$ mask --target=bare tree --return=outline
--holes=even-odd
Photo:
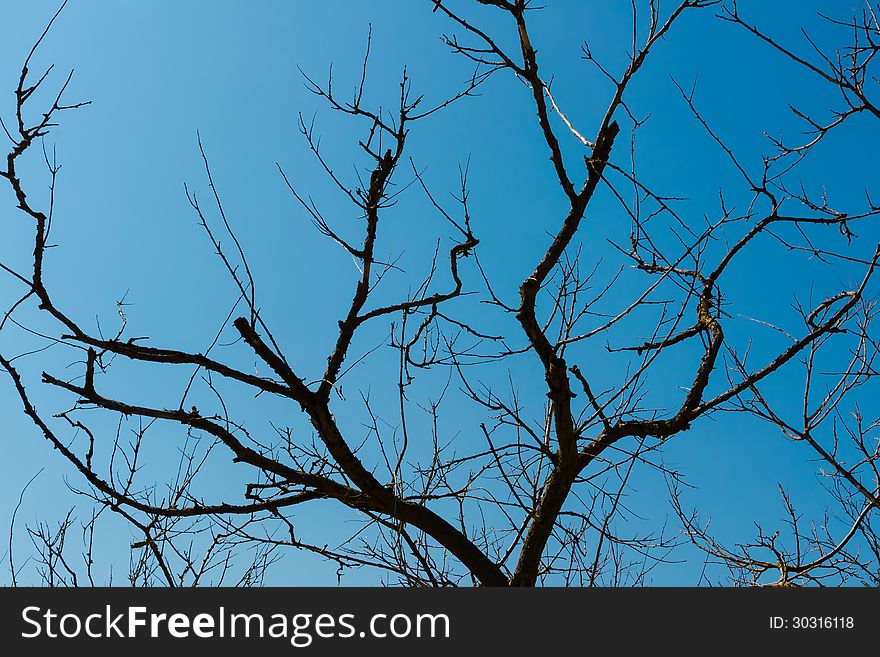
[[[574,125],[540,64],[531,18],[541,9],[528,0],[426,1],[451,53],[473,64],[473,74],[459,89],[432,101],[417,93],[404,70],[392,111],[366,103],[370,38],[353,95],[342,96],[332,82],[305,75],[311,92],[364,129],[351,161],[369,163],[362,178],[351,183],[325,155],[313,125],[300,118],[299,128],[316,161],[357,212],[358,240],[279,168],[281,180],[317,229],[356,262],[358,274],[322,373],[303,372],[262,308],[289,300],[262,299],[245,248],[225,210],[201,141],[208,202],[187,189],[192,210],[236,288],[229,315],[201,352],[153,343],[132,330],[120,301],[118,328],[109,336],[57,300],[45,271],[53,223],[70,219],[53,214],[56,164],[46,143],[61,114],[87,103],[66,101],[70,76],[46,107],[31,106],[51,76],[29,70],[47,28],[25,61],[15,93],[15,116],[4,124],[12,144],[1,173],[33,231],[29,270],[0,265],[24,290],[3,316],[0,331],[27,330],[69,356],[41,376],[43,385],[70,395],[60,412],[37,407],[24,353],[0,355],[25,412],[50,444],[81,474],[82,494],[94,501],[95,511],[84,525],[86,565],[72,563],[64,548],[75,519],[29,529],[46,584],[90,583],[95,521],[106,512],[120,515],[143,536],[132,547],[131,582],[138,584],[258,583],[286,547],[311,552],[344,568],[371,567],[408,586],[642,584],[678,550],[726,565],[734,584],[879,582],[880,542],[876,533],[878,422],[859,411],[876,373],[874,280],[880,245],[858,234],[880,211],[872,198],[832,200],[799,184],[799,166],[859,114],[879,118],[873,60],[880,43],[880,24],[870,4],[855,19],[826,18],[846,43],[832,51],[807,35],[806,47],[782,43],[731,5],[714,0],[684,0],[667,12],[654,0],[631,4],[632,39],[623,68],[605,66],[586,43],[581,54],[607,82],[589,95],[601,118],[592,126]],[[628,100],[648,60],[675,41],[679,23],[712,11],[729,28],[744,30],[769,63],[787,61],[803,68],[839,102],[826,118],[792,107],[807,129],[801,142],[770,138],[774,153],[756,162],[743,161],[727,140],[733,126],[719,126],[703,113],[696,91],[675,81],[693,129],[706,136],[738,174],[722,182],[716,205],[694,208],[685,179],[676,190],[660,190],[636,164],[637,138],[648,114]],[[480,217],[472,215],[466,165],[450,209],[407,148],[409,136],[451,105],[486,91],[497,76],[513,76],[530,102],[565,212],[534,218],[551,234],[523,281],[498,280],[479,259]],[[731,548],[715,537],[683,495],[687,473],[664,463],[666,443],[714,417],[719,432],[733,413],[775,428],[806,459],[818,459],[831,495],[819,522],[806,520],[783,487],[781,531],[763,529]],[[411,277],[382,255],[383,218],[403,194],[421,196],[424,212],[439,215],[453,239],[435,251],[426,272]],[[794,299],[802,325],[793,328],[785,315],[752,319],[748,301],[724,293],[735,266],[762,268],[771,276],[773,251],[804,256],[803,288],[777,290],[780,299]],[[676,523],[643,528],[627,499],[637,480],[649,474],[665,483]],[[329,502],[348,508],[360,521],[357,532],[330,546],[319,528],[295,519],[298,507]],[[114,371],[136,377],[136,367],[164,367],[184,391],[154,404],[115,384]],[[396,409],[372,403],[370,391],[342,391],[346,373],[393,357],[397,375],[380,384],[396,392]],[[176,440],[181,460],[164,481],[143,467],[151,435]],[[209,498],[200,487],[222,457],[233,459],[240,476]],[[48,196],[39,194],[18,170],[26,157],[44,157],[50,181]],[[629,220],[625,238],[595,221],[595,207],[611,202]],[[252,397],[271,400],[263,417],[240,409]],[[408,291],[395,298],[383,285],[393,275],[406,279]],[[375,325],[390,326],[382,345],[370,347],[366,337]],[[482,421],[450,418],[465,403],[480,410]],[[521,363],[540,365],[537,380],[523,382]],[[843,267],[852,282],[832,290]],[[843,157],[837,166],[860,166]],[[75,374],[60,372],[73,361]]]

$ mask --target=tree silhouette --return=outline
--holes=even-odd
[[[461,88],[434,102],[418,93],[405,69],[392,105],[368,104],[370,34],[355,91],[343,96],[333,84],[304,73],[309,90],[364,131],[350,160],[370,163],[352,183],[326,154],[313,124],[300,117],[299,129],[318,167],[354,208],[354,223],[332,217],[279,166],[280,178],[316,229],[356,263],[357,273],[321,373],[302,371],[297,356],[310,345],[275,333],[264,307],[293,303],[259,296],[259,280],[226,210],[205,147],[199,142],[209,201],[187,187],[188,202],[237,291],[231,312],[203,351],[157,343],[136,333],[120,301],[118,329],[109,336],[56,296],[44,264],[52,255],[51,227],[74,218],[55,215],[54,188],[59,169],[46,142],[64,113],[88,103],[68,101],[69,75],[46,105],[34,105],[54,76],[30,68],[60,9],[25,60],[15,92],[15,115],[3,124],[12,143],[0,175],[14,194],[19,217],[30,221],[33,241],[13,248],[33,254],[27,270],[0,264],[24,291],[0,321],[0,331],[27,330],[52,347],[54,363],[37,382],[26,354],[2,353],[0,361],[35,427],[81,475],[79,485],[96,508],[85,528],[89,582],[94,523],[104,511],[120,515],[143,536],[132,545],[132,583],[173,585],[222,581],[237,555],[250,555],[237,581],[256,584],[286,547],[311,552],[344,568],[376,567],[406,585],[640,584],[678,549],[728,567],[730,584],[879,583],[880,545],[874,526],[879,482],[877,421],[858,409],[871,394],[876,354],[874,276],[880,252],[869,227],[880,211],[870,195],[840,202],[802,186],[798,172],[822,146],[840,168],[864,166],[830,141],[852,121],[880,116],[874,102],[880,24],[870,5],[852,19],[821,17],[828,34],[849,40],[836,51],[815,38],[789,46],[742,14],[735,3],[686,0],[665,12],[656,1],[632,3],[632,37],[623,66],[605,66],[585,44],[581,55],[607,82],[586,97],[601,118],[593,125],[576,125],[543,66],[533,21],[542,9],[528,0],[425,1],[452,56],[471,62],[474,72]],[[699,11],[744,34],[768,66],[799,67],[838,103],[821,117],[792,106],[806,133],[799,142],[770,136],[771,156],[745,162],[726,138],[737,126],[718,125],[702,112],[696,90],[674,80],[692,129],[712,142],[737,175],[721,182],[717,203],[700,207],[688,202],[690,180],[671,191],[659,190],[634,157],[648,113],[629,97],[656,52],[674,46],[680,25]],[[450,209],[409,149],[411,137],[450,107],[496,91],[489,81],[512,77],[528,99],[565,211],[509,220],[539,222],[549,234],[523,280],[502,280],[479,257],[483,233],[470,196],[508,193],[502,189],[471,189],[465,165]],[[831,495],[827,522],[809,524],[782,487],[785,526],[726,545],[683,497],[686,473],[663,462],[664,445],[705,422],[720,432],[735,413],[790,439],[800,459],[818,461]],[[383,220],[405,194],[446,226],[425,273],[410,274],[385,257]],[[644,531],[627,531],[628,495],[646,469],[665,482],[676,523]],[[70,515],[57,527],[29,528],[47,584],[84,582],[64,548],[73,520]],[[752,321],[749,300],[725,292],[742,267],[760,271],[782,305],[794,298],[799,327],[785,313]],[[296,521],[298,508],[329,502],[348,508],[361,523],[348,539],[330,547],[319,524]],[[184,392],[162,391],[162,403],[144,400],[114,372],[131,381],[140,368],[163,367]],[[164,481],[143,465],[155,432],[182,454]],[[344,379],[354,366],[370,372],[371,386],[394,391],[397,404],[374,406],[370,390],[343,390]],[[803,255],[803,277],[791,287],[774,272],[774,254]],[[20,170],[26,158],[45,159],[51,191],[43,195]],[[67,406],[49,411],[30,394],[37,384],[64,392]],[[627,224],[622,231],[595,220],[611,203]],[[391,327],[379,349],[368,348],[364,337],[376,326]],[[216,490],[221,458],[241,473]],[[383,285],[392,275],[407,281],[398,296]],[[253,399],[270,399],[264,415],[248,410]],[[293,284],[321,290],[322,276]],[[213,475],[212,494],[199,486]]]

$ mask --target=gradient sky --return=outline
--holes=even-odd
[[[91,106],[64,115],[48,142],[62,164],[47,277],[58,301],[86,326],[117,327],[117,301],[124,298],[131,332],[163,345],[203,351],[236,297],[186,200],[183,183],[209,199],[196,138],[200,133],[220,192],[254,269],[259,304],[299,370],[317,376],[353,287],[354,265],[315,231],[282,182],[275,164],[343,224],[355,214],[318,170],[297,128],[297,116],[315,120],[325,154],[348,181],[370,164],[357,151],[362,127],[332,113],[305,88],[299,68],[322,81],[333,63],[335,87],[348,93],[357,82],[369,24],[373,34],[367,100],[393,106],[403,65],[427,104],[459,88],[471,71],[466,62],[450,54],[438,37],[452,28],[422,0],[231,1],[71,0],[36,57],[34,69],[54,62],[58,72],[75,69],[68,100],[91,99]],[[717,191],[723,186],[734,202],[747,198],[732,166],[693,121],[672,80],[696,89],[696,102],[754,172],[770,148],[764,133],[798,135],[788,104],[821,112],[834,105],[834,93],[704,9],[685,16],[653,54],[627,96],[637,114],[652,116],[639,133],[637,160],[651,187],[686,198],[693,218],[717,211]],[[436,189],[455,190],[460,165],[470,158],[472,208],[482,261],[509,301],[557,226],[564,208],[524,87],[504,73],[489,81],[478,98],[467,99],[413,129],[408,146]],[[777,485],[790,489],[811,518],[820,518],[828,501],[806,449],[740,417],[716,416],[668,443],[663,461],[681,467],[694,489],[687,494],[725,539],[748,540],[758,519],[774,529],[783,515]],[[629,1],[555,0],[533,18],[532,31],[545,76],[553,75],[555,98],[585,135],[592,136],[611,95],[607,82],[579,56],[584,40],[605,65],[618,71],[629,44]],[[28,557],[24,524],[56,520],[74,503],[83,514],[88,505],[70,498],[62,479],[80,483],[23,416],[9,380],[0,377],[0,528],[5,532],[20,491],[37,470],[44,469],[19,511],[16,562]],[[815,296],[852,284],[857,270],[809,268],[796,258],[760,246],[745,266],[732,269],[724,292],[737,302],[729,330],[730,339],[755,337],[756,362],[781,343],[778,337],[735,313],[793,323],[792,292],[807,293],[816,272]],[[847,206],[872,182],[872,156],[879,146],[876,128],[857,118],[818,150],[795,178]],[[389,282],[391,292],[403,290],[424,271],[436,240],[454,237],[413,189],[389,215],[381,251],[400,256],[413,275]],[[11,119],[19,65],[58,2],[4,2],[0,44],[0,116]],[[816,12],[831,5],[845,17],[852,2],[741,0],[739,9],[786,40],[803,46],[799,25],[816,26]],[[29,225],[17,211],[7,188],[0,189],[0,259],[7,263],[26,263],[30,247]],[[274,575],[278,583],[333,584],[336,566],[294,553]],[[393,404],[394,359],[352,373],[346,389],[371,388],[380,407]],[[648,526],[672,515],[660,481],[648,478],[633,489],[632,505]],[[21,365],[36,401],[58,411],[59,398],[37,389],[40,367],[63,375],[71,359],[52,359],[52,349]],[[657,367],[658,401],[678,399],[676,390],[658,389],[679,374],[692,378],[693,351],[684,350]],[[119,377],[120,392],[161,400],[167,381],[151,368],[139,368],[135,380]],[[115,581],[125,580],[127,528],[112,525],[100,556],[115,561]],[[627,219],[608,197],[591,209],[603,235],[628,234]],[[660,568],[650,581],[657,584],[696,584],[702,562],[693,560]],[[345,516],[325,505],[300,517],[331,537],[345,534]],[[18,331],[6,329],[0,337],[4,354],[23,351],[43,344]],[[525,391],[540,392],[542,377],[536,360],[517,365]],[[370,328],[355,346],[359,354],[387,340],[387,325]],[[782,396],[802,385],[794,367],[767,385]],[[608,244],[583,236],[593,258],[615,256]],[[0,295],[4,306],[21,292],[10,277],[2,277]],[[460,399],[446,410],[464,422],[479,416]],[[510,25],[481,10],[481,24],[510,36]],[[46,188],[34,153],[31,160],[35,198]],[[375,572],[347,574],[343,584],[374,583]],[[564,134],[568,162],[578,162],[583,149]],[[842,43],[847,35],[816,28],[831,43]],[[877,228],[867,226],[859,236],[876,244]],[[598,381],[613,382],[616,372],[598,371]],[[223,466],[212,485],[223,488]],[[7,579],[4,541],[1,582]],[[624,337],[645,335],[634,325]],[[259,412],[245,399],[243,413]]]

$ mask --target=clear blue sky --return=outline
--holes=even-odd
[[[154,344],[204,350],[236,296],[183,194],[183,182],[209,199],[195,136],[200,133],[224,202],[254,269],[259,304],[300,372],[317,377],[353,288],[355,265],[313,229],[277,174],[276,163],[342,225],[353,226],[354,212],[321,174],[297,129],[297,116],[315,117],[325,154],[348,181],[369,164],[358,152],[359,126],[334,114],[305,89],[299,67],[322,81],[333,62],[336,87],[347,92],[357,82],[368,26],[374,31],[367,100],[392,106],[403,65],[426,101],[439,100],[466,80],[471,67],[450,54],[438,37],[452,28],[422,0],[291,2],[72,0],[35,59],[37,66],[56,63],[56,78],[75,68],[69,100],[91,99],[91,106],[65,115],[50,139],[62,164],[47,281],[61,304],[87,326],[117,327],[116,302],[125,296],[131,333],[150,337]],[[704,214],[716,213],[719,187],[736,203],[748,198],[734,170],[690,117],[671,79],[688,87],[697,79],[697,104],[755,172],[770,147],[763,133],[797,135],[788,103],[822,112],[837,100],[832,92],[705,10],[685,16],[651,58],[627,96],[637,114],[652,116],[639,135],[637,162],[652,188],[691,200],[683,206],[696,226]],[[437,190],[454,190],[460,165],[470,157],[473,213],[481,260],[511,303],[565,210],[524,87],[503,73],[488,83],[480,97],[466,100],[412,130],[410,153]],[[776,484],[795,492],[795,502],[819,520],[828,501],[806,449],[740,418],[717,416],[669,442],[662,459],[681,468],[694,489],[688,493],[724,539],[751,539],[756,519],[774,529],[783,515]],[[629,43],[629,2],[561,0],[534,16],[532,30],[545,76],[553,75],[556,99],[589,138],[606,107],[612,90],[579,55],[584,39],[604,64],[619,70]],[[795,330],[791,292],[808,293],[811,276],[821,274],[816,296],[853,282],[855,269],[812,269],[797,258],[759,249],[745,266],[732,270],[723,285],[731,304],[728,335],[741,345],[754,336],[757,361],[781,344],[779,337],[737,315],[775,319]],[[22,415],[13,388],[0,378],[0,528],[5,533],[20,490],[40,468],[46,468],[19,511],[18,525],[59,518],[70,504],[85,512],[85,500],[70,500],[62,479],[80,483]],[[870,185],[879,132],[857,119],[821,148],[796,177],[846,206]],[[388,216],[380,251],[387,256],[399,256],[411,275],[389,281],[388,294],[401,293],[424,272],[437,238],[454,238],[414,188]],[[0,115],[10,119],[20,62],[58,2],[5,3],[0,31]],[[787,40],[803,45],[797,26],[813,24],[820,8],[848,15],[852,2],[742,0],[739,9]],[[590,263],[606,258],[605,275],[619,264],[604,238],[628,234],[628,220],[607,195],[590,208],[597,229],[584,237]],[[24,263],[29,255],[29,229],[5,186],[0,191],[0,260]],[[377,405],[393,414],[396,374],[392,356],[352,373],[345,385],[355,409],[358,387],[370,387]],[[631,493],[635,529],[673,518],[660,481],[647,473]],[[683,350],[658,366],[651,380],[658,404],[672,404],[692,376],[693,351]],[[293,553],[275,572],[278,582],[335,583],[335,565]],[[139,368],[134,381],[121,366],[117,391],[149,401],[167,400],[168,381],[154,368]],[[61,398],[36,390],[40,367],[64,376],[70,358],[50,350],[21,365],[37,401],[57,410]],[[348,516],[324,505],[299,517],[320,543],[345,535]],[[477,438],[478,409],[459,398],[449,402],[447,431]],[[117,559],[113,577],[125,579],[127,528],[109,529],[102,556]],[[701,561],[658,568],[653,583],[696,584]],[[602,388],[621,376],[601,343],[577,355],[603,363],[595,374]],[[525,361],[515,370],[524,391],[542,402],[538,361]],[[11,329],[0,334],[0,348],[10,354],[42,343]],[[783,395],[800,387],[800,373],[792,368],[767,387]],[[355,346],[360,354],[387,338],[387,325],[376,325]],[[8,276],[0,279],[3,308],[21,291]],[[40,162],[32,156],[33,196],[43,193]],[[373,583],[376,573],[363,571],[344,578],[343,583]],[[510,34],[510,25],[483,11],[486,26]],[[219,463],[210,486],[222,489],[230,468]],[[563,134],[568,161],[578,163],[582,150]],[[260,421],[262,412],[254,401],[242,400],[241,412]],[[364,417],[336,410],[355,434]],[[28,554],[28,538],[20,531],[15,552],[19,562]],[[644,336],[645,327],[630,326],[623,338]],[[469,268],[467,285],[479,287],[476,272]],[[169,464],[176,448],[168,435]]]

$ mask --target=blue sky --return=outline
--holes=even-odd
[[[306,90],[298,68],[323,81],[332,62],[336,89],[355,88],[369,24],[373,34],[367,101],[392,106],[404,64],[416,91],[437,102],[467,79],[471,67],[449,53],[438,37],[452,28],[424,2],[399,0],[300,2],[71,0],[34,61],[75,71],[69,99],[91,99],[92,105],[65,115],[49,141],[63,166],[57,188],[57,216],[47,274],[58,300],[83,324],[117,327],[117,301],[125,298],[130,330],[157,343],[198,351],[206,347],[237,296],[184,196],[184,183],[209,200],[196,137],[200,134],[224,203],[254,269],[259,305],[299,371],[318,376],[353,287],[353,262],[315,231],[282,182],[275,164],[350,231],[356,215],[318,169],[296,127],[299,113],[316,125],[325,155],[349,182],[369,165],[356,146],[364,127],[331,112]],[[834,93],[705,10],[685,16],[651,57],[627,96],[637,115],[652,117],[638,133],[637,164],[652,188],[689,199],[684,210],[695,220],[717,211],[719,187],[735,203],[748,198],[735,171],[691,117],[672,81],[696,88],[696,102],[754,172],[770,147],[763,133],[798,135],[788,104],[822,113],[835,103]],[[470,159],[472,212],[482,261],[504,299],[512,301],[565,211],[524,86],[503,73],[486,84],[480,96],[457,104],[413,129],[409,151],[436,190],[455,190],[459,166]],[[722,536],[736,540],[752,537],[754,519],[777,525],[782,514],[777,482],[796,493],[794,499],[818,519],[828,502],[806,449],[739,417],[716,416],[668,443],[663,462],[680,466],[695,489],[688,493]],[[610,85],[579,56],[585,39],[601,62],[618,71],[627,52],[630,2],[560,1],[534,16],[532,30],[545,76],[554,76],[554,97],[589,138],[610,99]],[[0,380],[3,456],[0,462],[0,525],[5,531],[22,486],[43,467],[19,514],[18,525],[59,517],[70,503],[63,480],[78,481],[23,416],[11,385]],[[852,283],[858,272],[844,267],[822,268],[759,244],[751,258],[721,281],[735,313],[777,320],[795,330],[791,294],[808,292],[813,278],[817,296]],[[820,148],[794,177],[845,205],[859,202],[872,179],[869,159],[880,143],[867,121],[856,119]],[[454,236],[414,188],[388,213],[381,250],[411,272],[388,281],[387,294],[401,294],[425,271],[438,237],[445,246]],[[58,3],[37,0],[6,6],[0,43],[0,114],[9,119],[20,62]],[[785,39],[803,45],[797,26],[812,25],[827,1],[744,1],[739,9]],[[591,208],[595,231],[583,237],[590,261],[605,260],[602,275],[615,271],[615,253],[604,239],[628,235],[628,220],[607,194]],[[393,409],[396,372],[392,356],[351,372],[349,405],[367,388],[380,408]],[[6,263],[26,263],[30,235],[5,186],[0,192],[1,258]],[[691,375],[694,353],[683,349],[659,365],[649,384],[658,404],[672,404]],[[672,517],[661,482],[647,472],[630,493],[638,528]],[[120,393],[160,401],[175,384],[154,368],[124,369],[114,380]],[[335,583],[335,565],[293,553],[277,573],[278,581],[310,584]],[[37,401],[57,409],[64,399],[37,389],[40,367],[63,374],[71,359],[48,350],[22,365]],[[727,329],[732,340],[755,341],[756,360],[779,344],[778,336],[736,315]],[[343,536],[350,517],[325,504],[299,519],[320,535]],[[448,401],[448,432],[474,433],[480,414],[464,399]],[[111,523],[103,554],[125,578],[127,529]],[[575,353],[597,363],[596,380],[610,386],[620,375],[602,343]],[[657,570],[654,583],[695,584],[702,563],[690,561]],[[541,403],[542,375],[536,359],[515,364],[516,380]],[[798,394],[800,375],[794,367],[767,385],[779,395]],[[41,343],[11,329],[0,336],[4,351],[24,351]],[[354,347],[359,354],[387,340],[388,325],[371,326]],[[220,463],[205,489],[220,491],[233,475]],[[481,24],[511,36],[510,25],[481,10]],[[265,406],[241,399],[242,415],[262,420]],[[584,151],[561,132],[568,162],[578,162]],[[21,293],[9,277],[0,279],[2,303]],[[448,373],[434,373],[421,390],[434,396]],[[172,463],[175,448],[159,445],[155,464]],[[346,576],[345,583],[371,583],[377,575],[365,571]],[[362,416],[342,412],[352,432],[362,431]],[[34,190],[44,183],[37,158],[31,158]],[[620,340],[644,335],[645,326],[625,326]],[[17,561],[29,552],[21,531],[16,544]],[[876,244],[877,228],[867,227],[859,236]],[[851,2],[841,1],[834,9],[847,16]],[[469,285],[479,287],[475,271],[468,269]],[[32,311],[29,326],[46,326]]]

